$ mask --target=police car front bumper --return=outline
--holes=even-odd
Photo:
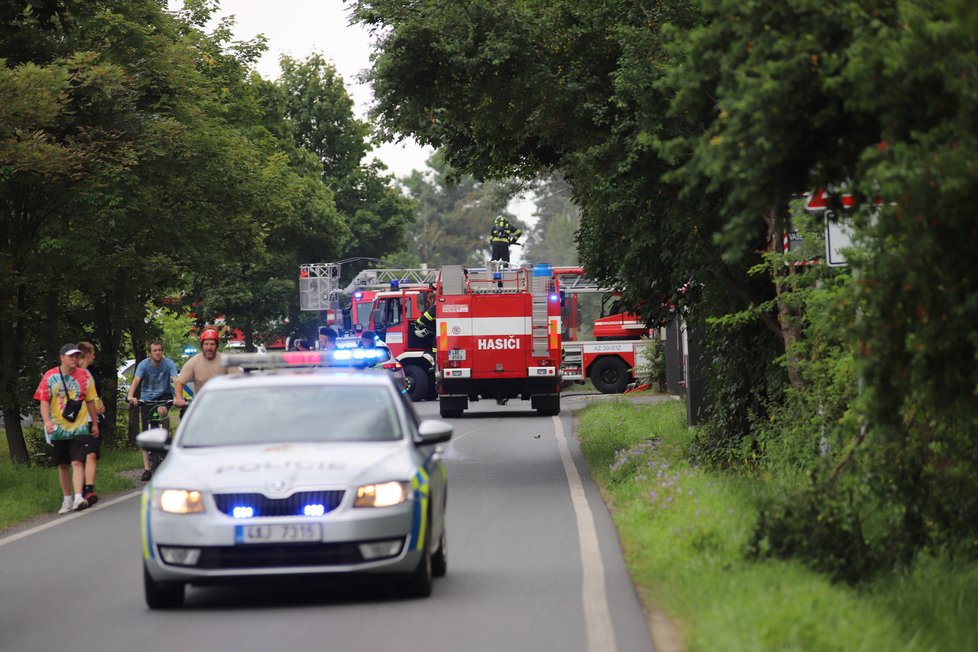
[[[375,508],[338,508],[320,517],[301,516],[252,519],[237,519],[213,509],[197,514],[169,514],[147,505],[150,490],[148,486],[143,499],[143,558],[148,572],[156,581],[179,581],[197,584],[215,583],[234,578],[347,573],[407,573],[415,569],[420,558],[419,541],[425,534],[419,527],[419,511],[413,499],[393,507]]]

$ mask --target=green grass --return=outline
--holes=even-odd
[[[0,530],[43,514],[56,514],[62,500],[57,469],[53,467],[35,465],[23,467],[14,465],[10,460],[5,433],[0,430]],[[141,452],[135,449],[112,449],[103,451],[97,467],[96,492],[102,497],[134,488],[137,484],[118,475],[119,471],[143,467]]]
[[[762,497],[787,489],[771,479],[713,472],[691,466],[683,455],[694,434],[686,427],[684,406],[676,401],[637,408],[624,400],[590,406],[580,415],[581,448],[612,509],[628,565],[641,594],[648,597],[680,627],[690,651],[737,650],[836,650],[897,651],[978,650],[978,635],[974,615],[978,609],[978,565],[937,559],[921,559],[909,574],[887,576],[857,590],[837,584],[793,561],[749,561],[744,556]]]

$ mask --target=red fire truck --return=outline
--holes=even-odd
[[[355,321],[362,325],[365,302],[373,293],[373,303],[366,327],[377,332],[386,342],[393,354],[403,364],[410,398],[415,401],[437,398],[437,385],[442,379],[435,374],[439,368],[435,353],[437,342],[416,337],[413,323],[424,311],[430,296],[434,294],[440,271],[430,269],[368,269],[362,271],[344,290],[336,287],[336,293],[353,296],[359,316]],[[562,351],[560,376],[563,381],[582,382],[590,379],[597,390],[606,393],[621,393],[634,378],[632,370],[640,360],[646,344],[639,337],[648,332],[637,317],[628,313],[602,316],[594,321],[594,341],[577,341],[578,320],[577,294],[598,293],[614,298],[610,292],[586,278],[582,267],[552,267],[551,281],[559,293],[556,303],[564,309],[558,325]],[[441,308],[447,300],[438,302],[437,317],[439,324],[448,317]],[[338,264],[320,264],[324,267],[338,267]],[[487,270],[471,270],[476,276]],[[360,300],[355,299],[357,291],[363,292]],[[499,332],[500,337],[511,333]]]
[[[414,323],[426,309],[435,294],[433,287],[425,284],[411,283],[402,285],[396,283],[388,290],[376,292],[368,326],[384,340],[394,356],[403,364],[408,395],[414,401],[436,398],[434,340],[430,337],[419,337],[415,332]]]
[[[613,307],[617,294],[599,286],[585,277],[583,267],[553,267],[554,275],[561,281],[564,297],[564,322],[568,327],[563,344],[562,377],[563,382],[582,382],[590,379],[596,390],[605,393],[622,393],[634,379],[634,370],[637,365],[642,363],[646,345],[643,337],[654,336],[655,331],[647,327],[638,315]],[[577,298],[578,294],[602,294],[602,306],[601,315],[593,321],[593,340],[577,341],[577,328],[573,328],[579,321]],[[610,300],[611,305],[606,316],[606,305]]]
[[[557,415],[560,410],[560,367],[561,353],[559,289],[549,265],[537,265],[531,270],[492,262],[486,270],[469,270],[457,265],[444,266],[439,275],[437,286],[436,363],[440,412],[446,418],[459,417],[470,402],[485,398],[504,402],[513,398],[530,400],[532,408],[542,415]]]

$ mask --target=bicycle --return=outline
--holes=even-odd
[[[145,400],[139,399],[138,403],[141,408],[148,407],[149,411],[147,422],[149,429],[158,428],[165,428],[168,433],[168,441],[173,438],[170,429],[170,411],[173,405],[173,399],[155,400]],[[165,457],[167,452],[163,451],[148,451],[150,468],[150,472],[154,473]],[[167,407],[167,412],[165,416],[160,414],[160,407]]]

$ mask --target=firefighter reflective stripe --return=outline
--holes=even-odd
[[[423,545],[427,527],[427,514],[429,506],[429,499],[430,487],[428,475],[423,468],[419,468],[417,473],[411,480],[411,486],[415,494],[413,521],[410,548],[419,551]]]
[[[444,320],[438,323],[439,339],[438,348],[442,350],[448,350],[448,325]]]
[[[150,523],[151,503],[150,498],[152,490],[151,485],[147,485],[142,492],[140,507],[141,512],[142,530],[142,547],[144,559],[148,560],[154,557],[153,549],[151,541],[151,527]]]
[[[549,320],[549,348],[551,349],[560,348],[559,334],[560,328],[559,318]]]
[[[492,227],[490,231],[490,242],[494,242],[515,243],[522,234],[521,230],[517,229],[510,224],[507,219],[502,216],[495,217],[495,219]]]

